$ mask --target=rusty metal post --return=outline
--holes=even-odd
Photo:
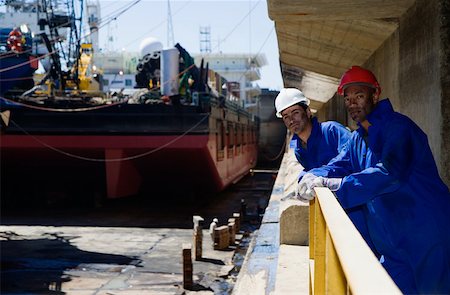
[[[224,225],[216,228],[215,227],[214,233],[215,241],[214,246],[214,250],[223,250],[229,247],[229,233],[228,226],[226,225]]]
[[[194,256],[196,261],[201,259],[202,257],[202,244],[203,232],[202,234],[204,220],[201,216],[195,215],[193,217],[194,229],[193,234]]]
[[[229,245],[231,246],[235,246],[235,224],[234,222],[230,222],[230,218],[229,220],[228,226],[229,236]]]
[[[233,217],[235,220],[236,231],[234,232],[238,233],[240,231],[240,227],[241,223],[240,224],[241,217],[240,213],[233,213]]]
[[[182,249],[183,269],[183,288],[186,289],[191,289],[193,285],[193,269],[191,248],[191,244],[187,243],[182,245]]]

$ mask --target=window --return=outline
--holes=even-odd
[[[222,120],[217,120],[216,123],[216,137],[217,161],[219,161],[223,160],[224,156],[225,140],[224,128]]]
[[[125,86],[132,86],[132,80],[130,79],[126,79],[125,82]]]
[[[227,125],[227,132],[228,144],[228,148],[227,157],[231,158],[232,156],[233,158],[233,150],[235,142],[235,136],[234,127],[233,123],[229,122]]]

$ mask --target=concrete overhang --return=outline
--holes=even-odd
[[[303,1],[281,0],[267,0],[269,17],[275,22],[283,79],[285,87],[297,87],[313,100],[312,104],[318,107],[333,96],[334,91],[330,94],[331,84],[336,91],[338,80],[343,72],[352,65],[362,65],[383,43],[398,28],[399,18],[414,4],[415,0],[330,0],[326,1],[308,0]]]

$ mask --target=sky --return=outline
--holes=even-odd
[[[274,23],[268,16],[267,4],[266,0],[237,0],[221,1],[211,0],[207,1],[191,0],[170,0],[173,34],[173,40],[181,45],[192,55],[200,53],[200,27],[209,27],[212,53],[243,53],[254,54],[261,53],[265,54],[268,64],[261,68],[261,80],[255,81],[260,87],[278,90],[283,87],[279,63],[278,47]],[[137,52],[141,41],[148,37],[154,37],[163,43],[165,47],[171,47],[168,35],[168,0],[138,0],[130,1],[120,0],[118,1],[100,1],[102,23],[117,15],[116,19],[101,27],[99,33],[101,51],[117,51],[121,50]],[[117,16],[127,6],[128,10]],[[137,2],[134,6],[130,5]]]

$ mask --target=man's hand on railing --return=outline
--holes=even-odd
[[[308,202],[314,198],[315,194],[314,187],[328,187],[332,191],[337,191],[341,185],[342,179],[340,178],[329,178],[319,177],[314,175],[310,173],[306,173],[299,182],[297,186],[296,192],[296,196],[299,200],[304,202]]]
[[[308,202],[314,198],[315,196],[315,192],[313,188],[317,186],[323,186],[321,177],[318,177],[310,173],[306,173],[303,177],[298,184],[296,192],[296,196],[299,200],[304,202]]]
[[[328,187],[332,192],[337,191],[340,187],[342,182],[342,178],[325,178],[319,177],[322,178],[323,184],[324,182],[324,187]]]

